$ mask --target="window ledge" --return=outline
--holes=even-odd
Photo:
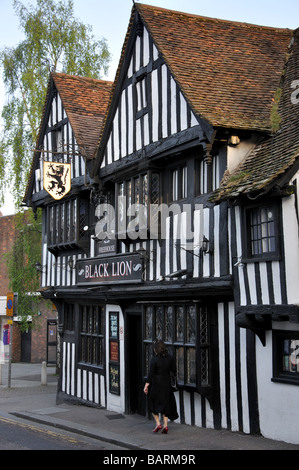
[[[292,385],[299,386],[299,377],[293,378],[289,377],[275,377],[277,378],[272,378],[271,381],[275,383],[283,383],[288,385]]]

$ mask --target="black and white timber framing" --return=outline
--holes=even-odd
[[[296,423],[289,419],[284,429],[272,429],[278,419],[268,417],[274,407],[277,414],[281,403],[281,395],[288,387],[288,400],[295,403],[296,382],[291,374],[284,384],[275,364],[280,331],[288,330],[290,339],[298,339],[298,219],[297,192],[275,196],[275,210],[279,219],[279,246],[274,257],[254,258],[246,257],[247,244],[245,232],[247,205],[240,201],[226,200],[216,204],[210,201],[210,194],[218,188],[223,175],[235,159],[248,152],[248,144],[255,146],[255,136],[247,135],[237,148],[227,146],[227,139],[221,131],[216,132],[195,115],[148,31],[139,19],[131,33],[108,112],[96,161],[86,166],[58,92],[49,99],[41,143],[45,153],[53,153],[53,132],[57,129],[57,138],[72,156],[64,155],[64,161],[72,163],[72,191],[58,203],[53,203],[43,190],[43,156],[36,162],[31,197],[33,206],[43,206],[43,231],[41,287],[44,295],[56,304],[59,314],[61,341],[61,376],[59,397],[106,408],[113,411],[147,413],[142,386],[151,352],[151,345],[156,336],[163,337],[176,357],[179,370],[179,390],[176,394],[180,422],[192,425],[250,433],[261,433],[265,436],[298,443],[298,437],[294,438]],[[169,205],[176,203],[181,213],[169,213],[165,219],[165,238],[119,238],[110,254],[100,251],[100,243],[95,236],[97,203],[104,198],[117,208],[117,199],[121,191],[137,191],[140,198],[142,177],[148,185],[147,198],[152,197],[155,183],[157,202]],[[117,262],[124,256],[139,254],[142,267],[140,283],[101,282],[99,275],[92,285],[82,283],[78,286],[76,265],[79,261],[88,266],[96,261],[100,272],[100,263]],[[89,206],[82,211],[86,216],[85,222],[89,227],[88,242],[49,247],[49,223],[54,217],[64,220],[67,209],[82,215],[79,208],[82,195]],[[132,368],[136,371],[139,390],[136,397],[132,391]],[[297,187],[298,173],[293,172],[289,183]],[[110,330],[113,321],[118,329],[114,339]],[[92,354],[92,340],[99,358],[98,364]],[[99,199],[93,198],[99,188],[91,183],[100,181]],[[204,236],[209,242],[207,251],[202,250]],[[181,196],[174,200],[174,183]],[[90,325],[97,320],[97,331]],[[83,318],[90,318],[82,327]],[[192,206],[191,213],[184,209]]]

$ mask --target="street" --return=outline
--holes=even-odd
[[[118,450],[122,448],[112,444],[104,443],[88,437],[76,435],[66,431],[56,431],[43,425],[34,424],[28,424],[18,420],[11,418],[0,416],[0,450]]]

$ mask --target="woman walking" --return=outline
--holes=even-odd
[[[151,361],[147,381],[144,388],[144,392],[148,397],[148,405],[149,409],[152,413],[155,420],[156,426],[153,432],[158,432],[162,429],[162,434],[167,434],[168,430],[168,419],[173,420],[177,419],[178,417],[177,409],[174,394],[171,388],[171,372],[175,377],[176,373],[176,367],[174,358],[170,355],[168,355],[166,347],[163,341],[158,340],[154,344],[154,351],[155,355]],[[158,415],[161,414],[163,419],[163,429]]]

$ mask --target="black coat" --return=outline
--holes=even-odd
[[[155,356],[151,359],[150,368],[147,381],[149,384],[148,403],[149,411],[155,414],[161,413],[168,417],[170,420],[174,420],[178,418],[176,403],[174,394],[171,388],[171,379],[170,372],[176,375],[175,359],[170,355],[165,357]]]

